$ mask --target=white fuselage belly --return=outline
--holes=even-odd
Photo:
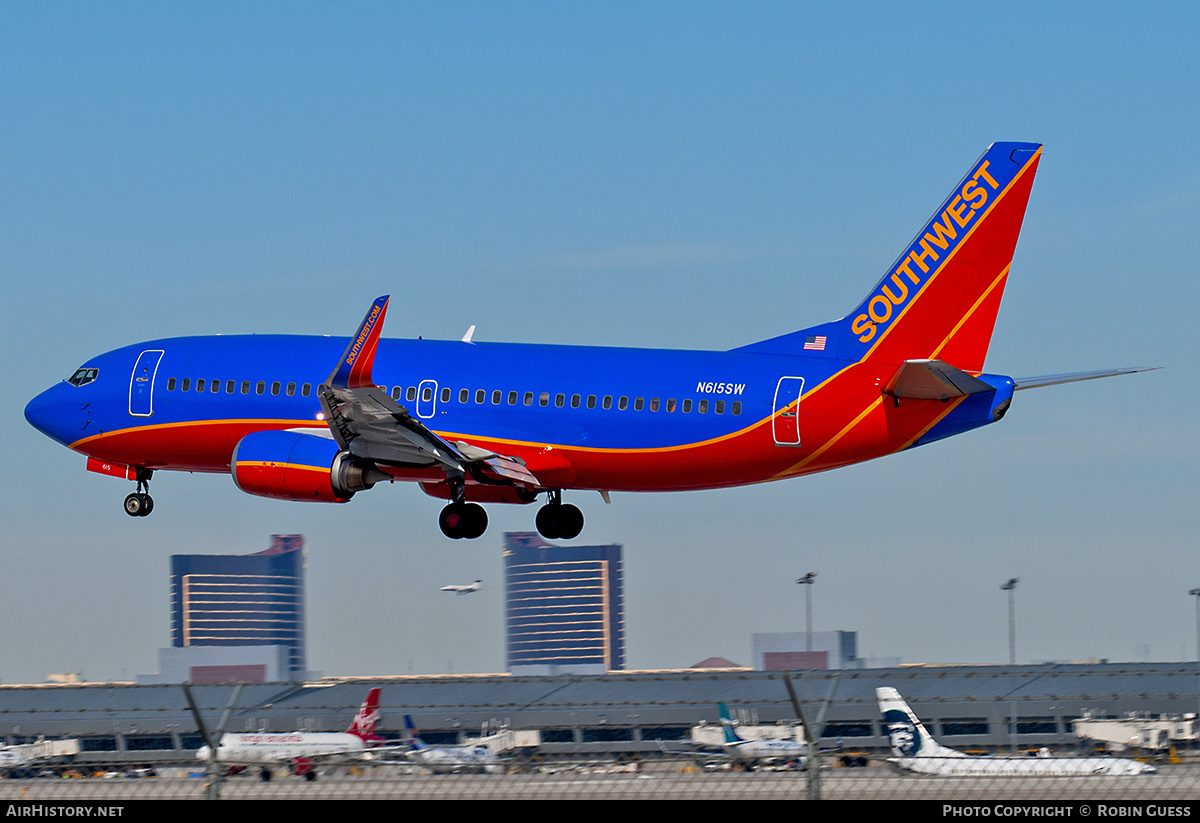
[[[341,753],[355,754],[366,750],[362,739],[352,734],[340,733],[262,733],[258,734],[226,734],[218,748],[217,759],[222,763],[243,764],[274,763]],[[205,759],[202,753],[199,759]]]

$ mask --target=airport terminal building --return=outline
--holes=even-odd
[[[752,717],[760,724],[795,724],[796,715],[784,679],[792,682],[802,709],[811,719],[832,690],[821,748],[870,753],[884,753],[888,742],[876,703],[876,687],[897,688],[940,742],[961,750],[1002,751],[1048,747],[1061,754],[1077,750],[1071,721],[1084,717],[1122,717],[1135,712],[1157,716],[1194,714],[1200,702],[1200,679],[1196,663],[922,666],[836,671],[763,672],[744,669],[704,669],[551,676],[478,675],[327,679],[302,683],[266,683],[245,685],[229,724],[228,731],[344,731],[370,687],[380,686],[381,735],[400,739],[404,714],[411,714],[430,744],[462,742],[485,727],[540,730],[542,753],[559,757],[594,756],[656,757],[688,747],[693,726],[718,723],[718,703],[727,703],[736,716]],[[190,758],[201,741],[180,685],[101,684],[0,686],[0,738],[8,744],[29,742],[39,736],[80,739],[84,760],[95,762],[164,762]],[[233,685],[202,685],[192,687],[207,723],[214,727],[233,695]]]

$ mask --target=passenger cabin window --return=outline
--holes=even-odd
[[[185,392],[189,391],[190,383],[190,378],[185,378],[182,380],[181,391]]]
[[[433,391],[432,387],[425,387],[422,393],[422,402],[428,402],[432,399]]]
[[[459,397],[459,403],[464,404],[469,402],[470,393],[469,389],[464,388],[460,390]]]
[[[85,385],[96,380],[98,373],[98,369],[92,368],[88,369],[82,368],[77,370],[67,382],[77,387]]]
[[[671,398],[666,401],[666,410],[668,413],[672,413],[675,411],[676,403],[675,399]]]
[[[391,395],[393,399],[398,401],[401,399],[402,391],[402,386],[397,386],[393,388]]]
[[[518,393],[515,391],[509,391],[507,401],[509,405],[516,405],[518,400]]]
[[[596,405],[596,395],[589,395],[586,404],[588,409],[594,409]]]
[[[281,383],[277,381],[272,383],[271,394],[275,396],[279,395],[281,388]]]
[[[256,385],[256,394],[261,395],[265,394],[265,388],[266,386],[265,381],[258,381]]]
[[[612,396],[604,396],[603,400],[602,405],[605,410],[611,409],[612,403]]]
[[[682,403],[682,411],[685,413],[690,413],[692,409],[692,401],[689,397],[689,399],[684,399]]]
[[[234,394],[236,390],[236,381],[232,380],[228,380],[226,383],[226,393]]]
[[[725,408],[725,401],[721,400],[717,400],[715,403],[715,413],[719,415],[724,414]]]
[[[555,406],[562,408],[565,404],[565,395],[560,393],[556,395],[555,402]]]
[[[571,408],[577,408],[580,406],[581,398],[580,394],[574,394],[571,398]]]
[[[625,396],[620,396],[618,403],[618,410],[626,410],[628,406],[628,398]]]
[[[708,399],[702,399],[698,401],[698,412],[702,414],[707,413],[708,409]]]
[[[220,393],[220,380],[218,379],[209,380],[210,384],[210,393]]]
[[[478,389],[475,394],[475,403],[481,405],[485,403],[486,397],[486,391],[482,389]]]
[[[539,398],[539,405],[544,407],[548,405],[549,401],[549,393],[545,392],[541,392]]]
[[[195,389],[198,392],[204,392],[206,383],[205,379],[197,379]]]
[[[305,382],[302,387],[302,395],[307,398],[310,394],[311,384]]]
[[[241,385],[241,394],[248,394],[250,390],[250,381],[243,381]]]
[[[644,399],[641,397],[637,397],[634,403],[634,407],[635,411],[642,411],[644,404]]]
[[[295,395],[296,384],[293,382],[287,383],[286,393],[289,397]]]
[[[533,399],[533,392],[526,392],[524,396],[524,405],[528,406],[532,405]]]
[[[445,403],[450,401],[451,393],[451,388],[443,388],[441,392],[441,402]],[[464,396],[462,402],[465,402],[465,389],[464,392]]]
[[[733,415],[741,415],[742,405],[740,401],[733,401],[731,406]]]
[[[651,399],[650,405],[650,409],[653,413],[659,411],[660,405],[660,399],[656,397]]]
[[[494,390],[492,394],[492,399],[491,401],[493,405],[501,405],[502,393],[500,390]]]
[[[167,390],[172,392],[175,388],[176,382],[176,378],[169,378],[167,382]]]
[[[408,402],[412,402],[416,400],[416,394],[417,390],[416,387],[408,387],[406,394],[406,399]]]

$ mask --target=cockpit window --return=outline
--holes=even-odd
[[[98,373],[98,369],[92,368],[79,368],[67,382],[77,387],[85,385],[96,380]]]

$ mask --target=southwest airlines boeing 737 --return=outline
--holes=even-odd
[[[1006,414],[1015,390],[1138,371],[1127,369],[1016,379],[982,370],[1041,153],[1040,143],[995,143],[986,150],[857,308],[841,319],[722,352],[475,343],[470,332],[460,341],[381,339],[389,297],[376,299],[353,338],[265,335],[172,338],[140,343],[97,356],[27,404],[25,417],[39,431],[87,457],[87,469],[137,482],[137,490],[124,499],[127,514],[143,517],[154,507],[147,488],[155,470],[230,473],[241,491],[270,498],[341,503],[383,481],[414,481],[428,494],[449,501],[440,514],[440,529],[450,538],[477,538],[488,525],[483,503],[528,504],[545,495],[535,523],[543,537],[569,539],[581,533],[584,515],[561,497],[568,490],[655,491],[711,489],[796,477],[877,458],[993,423]]]

